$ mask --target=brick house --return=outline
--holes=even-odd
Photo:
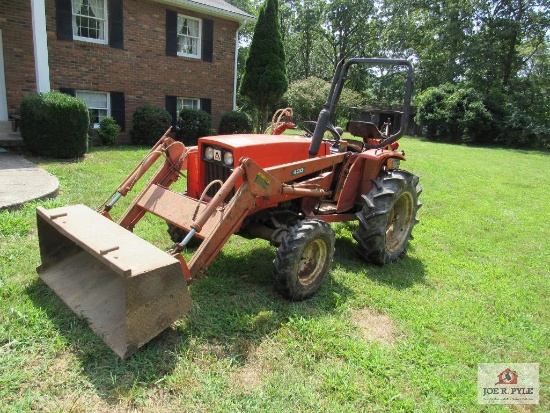
[[[128,142],[133,112],[139,106],[146,103],[164,107],[175,117],[179,107],[200,108],[210,113],[215,127],[224,112],[234,109],[236,98],[236,57],[239,30],[254,17],[221,0],[1,0],[0,5],[0,121],[7,120],[10,109],[19,106],[24,96],[30,93],[55,90],[74,95],[85,101],[90,110],[92,121],[96,123],[105,116],[113,116],[122,127],[121,142]]]

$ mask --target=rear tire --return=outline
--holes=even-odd
[[[335,235],[329,224],[319,220],[305,219],[292,226],[278,248],[276,257],[274,261],[274,278],[276,290],[290,300],[301,300],[312,296],[320,287],[330,268],[334,253]]]
[[[358,253],[368,261],[378,265],[382,265],[396,261],[404,254],[414,226],[419,222],[416,217],[417,211],[422,205],[418,198],[422,190],[418,184],[419,178],[407,171],[396,170],[382,172],[373,183],[373,187],[369,194],[363,196],[365,203],[361,212],[356,214],[360,224],[353,235],[358,244]]]

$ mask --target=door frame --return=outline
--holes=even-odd
[[[8,121],[7,91],[6,86],[5,76],[4,59],[3,47],[2,34],[2,29],[0,29],[0,121]]]

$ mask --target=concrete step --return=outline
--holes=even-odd
[[[7,121],[2,121],[0,124],[0,147],[20,147],[24,146],[24,144],[20,134],[19,130],[15,132],[12,130],[12,126],[11,122]]]

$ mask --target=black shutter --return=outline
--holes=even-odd
[[[117,123],[121,127],[121,131],[125,131],[125,96],[123,92],[110,92],[111,116]]]
[[[211,114],[211,99],[205,98],[201,98],[200,101],[200,108],[204,111],[210,114]]]
[[[59,89],[60,93],[66,94],[75,97],[76,95],[76,91],[75,89],[67,88],[61,88]]]
[[[172,118],[172,126],[175,127],[177,123],[178,116],[177,109],[177,97],[175,96],[166,96],[165,99],[165,107],[166,109],[170,114]]]
[[[177,13],[174,11],[166,10],[166,54],[170,56],[177,56],[177,51],[178,47],[177,40]]]
[[[109,43],[111,47],[116,48],[123,49],[124,45],[123,38],[123,0],[109,0]]]
[[[206,62],[212,62],[213,58],[213,37],[214,24],[213,20],[205,19],[202,22],[202,60]]]
[[[60,40],[66,40],[73,41],[72,15],[72,4],[71,0],[56,0],[56,20],[57,38]]]

